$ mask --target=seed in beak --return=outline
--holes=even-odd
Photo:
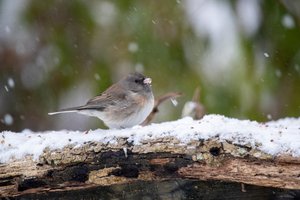
[[[145,84],[151,85],[150,84],[152,83],[152,79],[150,78],[145,78],[143,82]]]

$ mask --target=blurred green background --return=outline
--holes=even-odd
[[[84,104],[90,98],[100,93],[111,84],[130,72],[138,70],[153,79],[153,90],[156,97],[172,91],[184,92],[184,96],[178,99],[179,104],[176,108],[168,101],[161,106],[155,122],[174,120],[180,118],[183,105],[192,98],[196,86],[201,86],[201,101],[205,106],[207,113],[215,113],[237,118],[264,121],[287,117],[299,116],[300,112],[300,1],[234,0],[176,0],[156,1],[124,0],[120,1],[80,0],[0,0],[0,130],[8,130],[19,131],[26,128],[34,130],[64,129],[83,130],[105,127],[98,119],[72,114],[48,116],[47,113],[61,108]]]

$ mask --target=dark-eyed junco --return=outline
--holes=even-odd
[[[116,83],[111,86],[105,91],[101,94],[89,100],[85,105],[81,106],[64,109],[57,112],[47,113],[50,115],[73,112],[91,116],[97,117],[103,121],[109,128],[124,128],[131,127],[137,125],[141,123],[145,120],[152,110],[154,105],[154,99],[153,94],[151,88],[151,78],[147,78],[140,73],[135,72],[128,75]]]

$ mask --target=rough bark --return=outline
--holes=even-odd
[[[43,153],[36,162],[29,156],[22,160],[12,160],[11,162],[0,165],[0,196],[17,196],[34,193],[42,193],[46,191],[64,191],[131,183],[132,184],[138,181],[156,181],[179,180],[193,179],[194,180],[214,180],[243,183],[261,186],[273,187],[289,189],[300,189],[300,158],[296,158],[288,155],[284,155],[273,157],[249,146],[245,146],[235,145],[225,141],[219,141],[218,138],[202,141],[193,141],[188,144],[182,144],[174,137],[145,141],[139,145],[135,145],[128,143],[126,138],[119,138],[117,143],[113,145],[101,143],[88,143],[83,146],[77,148],[70,146],[52,151],[46,148]]]

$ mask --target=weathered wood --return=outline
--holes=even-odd
[[[282,155],[277,157],[273,157],[249,146],[235,145],[225,141],[220,141],[216,138],[205,141],[193,141],[188,144],[182,144],[175,138],[170,137],[144,141],[139,145],[134,145],[127,142],[127,138],[119,138],[117,144],[92,143],[88,143],[81,147],[67,146],[65,148],[52,151],[47,148],[37,161],[33,161],[31,157],[27,156],[25,160],[12,160],[11,162],[0,165],[0,196],[18,196],[33,193],[37,194],[43,192],[77,190],[84,188],[90,188],[102,186],[108,186],[120,184],[134,183],[138,181],[146,181],[181,180],[191,179],[200,180],[216,180],[243,183],[262,186],[290,189],[300,189],[300,158],[296,158],[288,155]]]
[[[246,200],[285,199],[299,199],[300,195],[300,191],[286,190],[275,188],[267,188],[250,185],[244,185],[244,190],[242,190],[241,184],[216,181],[201,181],[193,180],[171,179],[173,180],[159,181],[137,181],[130,184],[119,184],[107,186],[82,187],[84,188],[77,187],[73,190],[54,190],[43,193],[32,193],[23,194],[12,199],[18,200],[31,199],[29,200],[52,199],[88,200],[101,199],[105,200],[112,199],[129,199],[133,200],[137,199],[170,199],[174,200],[191,199],[204,199],[225,200],[223,199],[232,200]]]

